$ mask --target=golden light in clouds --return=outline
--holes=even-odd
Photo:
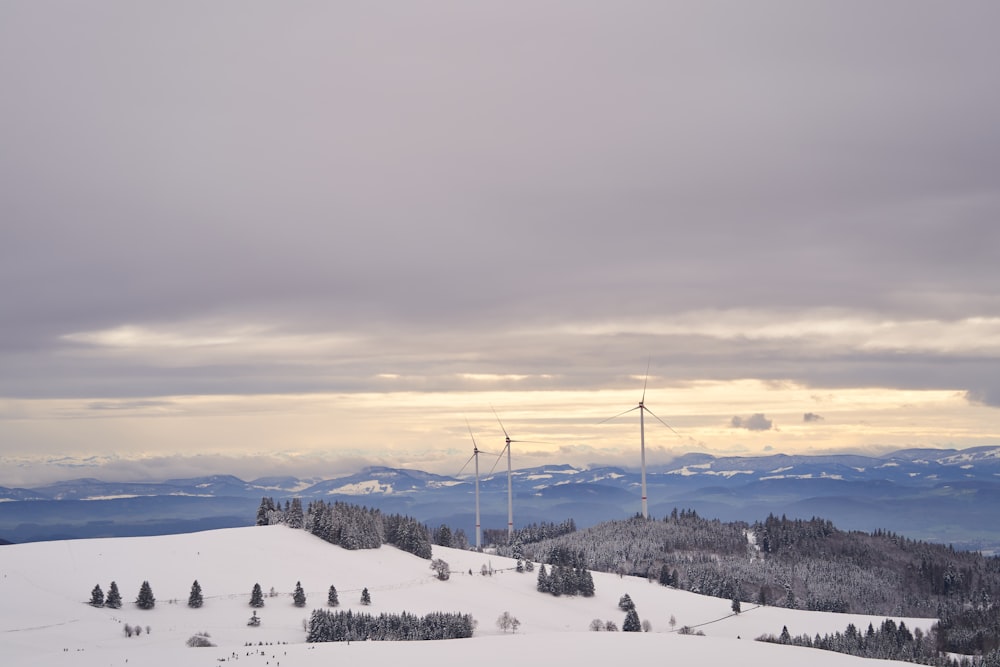
[[[332,471],[337,460],[416,468],[453,475],[471,449],[467,420],[481,449],[498,453],[504,442],[494,409],[513,439],[528,441],[514,449],[515,468],[545,463],[637,465],[638,413],[634,410],[605,423],[599,423],[637,405],[643,389],[639,383],[635,389],[590,391],[409,392],[233,396],[177,396],[125,401],[8,401],[2,406],[7,419],[0,420],[0,436],[7,441],[23,439],[49,443],[39,456],[85,456],[95,442],[127,443],[116,448],[115,458],[174,456],[284,457],[285,461],[325,462]],[[970,405],[959,392],[876,389],[827,389],[790,384],[745,380],[729,382],[698,382],[677,386],[647,385],[645,404],[678,434],[646,417],[646,445],[650,465],[664,464],[680,453],[697,451],[718,455],[886,450],[914,446],[963,447],[995,443],[1000,435],[992,409]],[[752,415],[761,415],[769,430],[750,430],[733,426],[735,416],[746,423]]]

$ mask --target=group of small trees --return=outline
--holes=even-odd
[[[122,605],[122,598],[116,582],[112,581],[106,596],[98,583],[92,590],[89,605],[96,607],[106,607],[114,609],[119,609]],[[141,609],[152,609],[155,605],[155,599],[153,595],[151,587],[148,581],[143,581],[138,594],[135,604]]]
[[[106,597],[99,584],[95,585],[91,593],[89,604],[95,607],[107,607],[117,609],[121,607],[121,597],[116,582],[112,581],[109,587]]]
[[[122,605],[122,599],[116,582],[112,581],[106,596],[98,583],[92,590],[89,605],[96,607],[106,607],[118,610]],[[156,600],[151,587],[148,581],[143,581],[134,604],[140,609],[147,610],[155,608]],[[199,608],[203,606],[204,600],[202,589],[199,583],[196,579],[192,585],[187,604],[192,608]]]
[[[515,633],[520,625],[520,621],[512,615],[508,611],[504,611],[498,618],[496,623],[498,628],[502,630],[505,634],[508,630]]]
[[[450,567],[448,563],[442,559],[433,559],[429,567],[434,570],[438,579],[444,581],[448,580],[450,577]]]
[[[626,592],[620,599],[618,605],[619,609],[626,612],[622,627],[622,631],[627,632],[639,632],[643,630],[642,622],[641,624],[634,602]]]
[[[553,565],[550,572],[543,563],[539,569],[536,588],[539,592],[548,593],[555,596],[568,595],[580,595],[584,597],[592,597],[595,593],[594,581],[590,572],[585,568],[578,568],[560,565]]]

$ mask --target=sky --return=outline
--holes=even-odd
[[[883,452],[906,447],[968,447],[1000,443],[1000,89],[997,3],[924,1],[590,2],[577,0],[377,2],[261,1],[175,2],[7,0],[0,11],[0,486],[26,485],[77,476],[144,480],[211,473],[335,476],[372,463],[455,474],[477,445],[500,453],[504,427],[515,440],[514,467],[551,463],[638,465],[638,412],[603,421],[644,401],[670,429],[647,417],[646,459],[654,465],[691,450],[716,454]]]

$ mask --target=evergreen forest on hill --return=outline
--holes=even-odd
[[[824,519],[799,520],[772,516],[753,524],[704,519],[693,511],[675,511],[662,520],[636,518],[607,522],[590,528],[539,541],[500,546],[497,551],[505,556],[517,553],[541,563],[574,551],[591,570],[647,577],[662,584],[702,594],[760,604],[810,610],[939,618],[934,647],[938,651],[982,655],[1000,648],[1000,558],[906,538],[890,532],[841,531]]]

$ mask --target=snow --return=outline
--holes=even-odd
[[[446,480],[442,481],[429,481],[427,484],[428,488],[445,488],[455,486],[466,483],[460,480]]]
[[[843,631],[849,622],[861,627],[882,622],[882,617],[811,612],[757,606],[745,600],[742,614],[732,615],[729,601],[673,590],[640,578],[593,573],[597,593],[593,598],[555,597],[535,592],[536,573],[515,573],[512,560],[494,555],[434,547],[434,557],[448,561],[453,572],[449,581],[437,581],[427,561],[387,546],[377,550],[346,551],[299,530],[272,526],[218,530],[181,535],[46,542],[0,546],[0,627],[5,663],[17,667],[68,667],[214,665],[239,659],[241,667],[310,667],[350,660],[370,664],[446,665],[475,661],[478,667],[508,666],[512,662],[534,663],[547,655],[582,665],[606,665],[629,652],[638,655],[668,655],[674,663],[767,665],[771,667],[893,665],[826,652],[750,641],[761,633],[779,633],[785,624],[793,635]],[[303,624],[313,608],[324,607],[329,586],[336,585],[343,610],[423,614],[433,611],[470,613],[479,623],[472,639],[431,642],[364,642],[306,645]],[[651,633],[589,632],[591,619],[624,621],[616,602],[626,592],[632,597],[641,618],[652,622]],[[119,610],[91,608],[86,602],[95,583],[106,592],[114,579],[126,604]],[[255,582],[280,594],[265,598],[260,627],[247,627],[249,594]],[[155,609],[143,612],[132,604],[144,579],[149,581],[157,601]],[[506,610],[522,622],[517,634],[501,634],[494,622]],[[188,609],[186,602],[193,580],[199,580],[205,599],[202,609]],[[184,642],[197,632],[208,632],[215,648],[188,648]],[[671,614],[680,626],[695,626],[707,636],[681,636],[670,631]],[[290,594],[300,580],[309,598],[305,608],[294,608]],[[150,626],[151,633],[126,639],[123,624]],[[364,586],[371,592],[372,606],[363,607],[356,603]],[[905,618],[907,626],[928,629],[932,620]],[[483,565],[494,568],[493,577],[479,574]]]
[[[704,474],[708,475],[721,476],[719,477],[731,478],[737,475],[744,474],[753,474],[753,471],[749,470],[728,470],[724,471],[708,471]]]
[[[384,494],[389,494],[393,493],[393,488],[391,484],[384,484],[375,479],[352,484],[346,484],[336,488],[327,491],[327,495],[335,495],[339,494],[348,495],[367,495],[379,493]]]

